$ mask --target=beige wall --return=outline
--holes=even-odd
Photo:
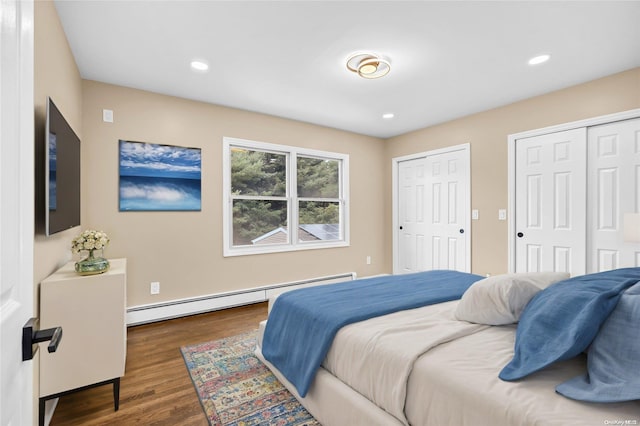
[[[34,6],[34,81],[35,165],[35,226],[36,234],[34,238],[34,314],[39,315],[39,283],[57,269],[71,259],[70,241],[80,227],[47,237],[44,236],[44,134],[47,96],[51,97],[65,116],[76,133],[82,138],[81,120],[82,112],[81,78],[53,3],[49,1],[35,1]],[[32,423],[36,425],[38,413],[39,379],[39,362],[41,351],[34,356],[33,407],[34,419]]]
[[[111,242],[105,253],[107,257],[126,257],[128,261],[128,306],[132,306],[280,283],[354,270],[360,277],[389,271],[385,263],[386,249],[380,236],[384,227],[384,174],[375,172],[384,163],[384,141],[374,138],[284,119],[91,81],[83,81],[83,165],[83,224],[103,230],[109,234]],[[224,136],[345,153],[350,155],[350,171],[351,247],[224,258],[222,254],[222,141]],[[202,148],[202,212],[118,212],[118,139]],[[161,295],[149,295],[149,284],[153,280],[161,283]],[[111,109],[114,113],[114,123],[103,123],[102,109]],[[372,256],[372,265],[366,265],[366,256]]]
[[[36,231],[34,249],[34,284],[37,295],[38,283],[71,259],[70,240],[79,232],[79,227],[46,237],[43,230],[44,213],[44,133],[47,96],[52,98],[78,136],[82,139],[82,81],[53,3],[49,1],[35,1],[34,6],[34,79],[35,128],[36,164],[36,183],[35,187],[36,205]]]
[[[385,175],[385,223],[391,223],[392,211],[391,165],[392,158],[463,143],[471,143],[471,175],[472,209],[479,209],[480,220],[472,222],[472,272],[480,274],[495,274],[507,272],[507,221],[497,221],[498,209],[507,208],[507,138],[510,134],[632,109],[640,108],[640,68],[631,70],[587,83],[508,105],[389,139],[386,144]],[[391,240],[391,227],[386,227],[384,236],[387,260],[392,261]]]

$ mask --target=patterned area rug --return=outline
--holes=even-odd
[[[182,347],[181,351],[202,406],[211,425],[236,425],[240,426],[259,425],[268,425],[281,426],[290,425],[303,426],[320,425],[254,354],[257,330],[253,332],[206,343]]]

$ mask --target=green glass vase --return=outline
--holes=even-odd
[[[90,250],[88,257],[82,260],[75,263],[75,270],[78,274],[83,275],[91,275],[98,274],[106,272],[109,268],[109,261],[102,257],[94,257],[94,250]]]

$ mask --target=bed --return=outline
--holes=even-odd
[[[640,346],[638,336],[640,320],[640,268],[626,268],[618,270],[570,278],[561,274],[513,274],[488,278],[451,271],[432,271],[406,276],[381,277],[294,291],[281,295],[274,303],[267,321],[261,324],[256,354],[322,425],[567,425],[640,424]],[[371,304],[368,297],[382,287],[379,297],[384,299],[406,287],[409,302],[380,303],[378,311],[363,318],[356,306]],[[302,369],[312,370],[308,384],[282,363],[281,357],[294,358],[294,365],[318,358]],[[427,291],[424,298],[410,296],[422,286],[441,288],[434,295]],[[336,332],[319,338],[310,331],[314,328],[329,329],[335,326]],[[356,319],[352,321],[337,320],[342,305]],[[322,324],[323,312],[332,325]],[[310,323],[301,318],[309,314]]]

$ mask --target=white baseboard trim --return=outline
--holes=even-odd
[[[355,280],[357,276],[355,272],[339,274],[286,283],[247,289],[231,292],[213,294],[192,298],[179,299],[155,304],[148,304],[129,307],[126,314],[127,326],[137,325],[223,309],[266,301],[286,291],[298,288],[339,282],[344,281]]]
[[[52,399],[45,401],[45,413],[44,424],[45,426],[49,426],[59,401],[59,398],[54,398],[56,399]]]

